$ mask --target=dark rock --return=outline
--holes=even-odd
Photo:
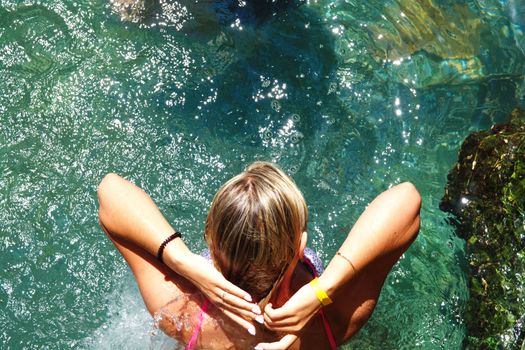
[[[440,208],[455,215],[452,221],[457,228],[458,235],[467,241],[467,257],[470,267],[470,300],[465,317],[468,335],[467,347],[475,349],[512,348],[520,348],[525,345],[524,317],[525,313],[525,113],[517,108],[511,114],[510,123],[493,126],[491,130],[473,133],[466,138],[460,150],[458,161],[448,175],[448,182]]]

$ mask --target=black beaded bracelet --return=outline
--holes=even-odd
[[[182,235],[179,231],[175,231],[175,232],[164,240],[159,247],[157,254],[157,259],[161,262],[163,263],[163,259],[162,258],[164,250],[167,244],[173,240],[177,238],[181,238],[183,236]]]

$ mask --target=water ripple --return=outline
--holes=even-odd
[[[365,206],[376,194],[399,181],[412,180],[424,197],[422,232],[417,241],[391,273],[373,319],[350,346],[361,348],[460,348],[464,334],[462,314],[466,291],[463,242],[455,237],[437,205],[461,141],[468,133],[502,121],[515,105],[525,106],[524,8],[519,1],[482,2],[388,1],[316,1],[271,10],[258,17],[247,11],[225,13],[217,3],[160,1],[150,8],[137,1],[121,0],[132,7],[118,8],[117,1],[5,1],[0,2],[0,261],[3,267],[0,277],[0,342],[7,348],[123,347],[131,339],[142,348],[156,339],[144,334],[150,329],[128,269],[98,227],[96,186],[105,173],[116,171],[146,189],[174,225],[185,233],[189,247],[202,250],[202,229],[210,199],[222,183],[254,159],[274,160],[295,177],[309,203],[310,219],[309,241],[326,262],[332,256]]]

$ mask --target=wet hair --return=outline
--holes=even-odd
[[[245,171],[226,182],[219,190],[213,199],[205,225],[205,236],[216,268],[230,281],[251,294],[262,306],[269,301],[273,292],[282,280],[285,271],[299,250],[301,235],[306,229],[308,212],[303,196],[291,178],[274,164],[265,162],[254,162]]]

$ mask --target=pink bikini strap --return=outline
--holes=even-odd
[[[321,316],[328,339],[332,350],[336,350],[337,349],[337,345],[330,326],[328,322],[327,318],[325,314],[324,309],[320,309],[319,312]]]
[[[336,350],[337,349],[337,345],[332,331],[325,314],[324,309],[320,308],[319,313],[321,316],[328,339],[330,346],[332,350]],[[304,261],[310,269],[315,277],[318,277],[318,274],[316,270],[314,265],[311,263],[307,257],[305,257]]]
[[[196,327],[194,329],[192,336],[190,340],[187,344],[185,348],[185,350],[192,350],[196,348],[198,338],[203,322],[204,318],[204,314],[206,313],[209,303],[209,299],[205,299],[200,308],[201,309]]]

